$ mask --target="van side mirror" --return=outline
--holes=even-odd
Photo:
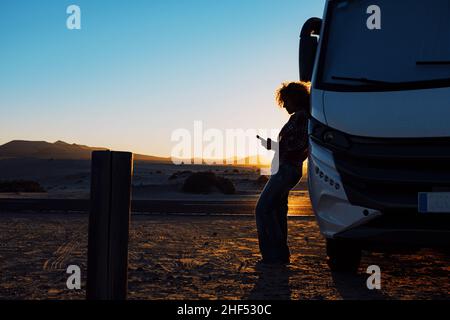
[[[299,60],[300,76],[300,81],[310,82],[312,78],[313,71],[318,45],[318,38],[320,35],[322,23],[322,19],[318,18],[309,18],[305,23],[302,28],[300,36]]]

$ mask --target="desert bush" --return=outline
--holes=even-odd
[[[37,193],[46,192],[44,188],[37,182],[33,181],[21,180],[13,180],[9,181],[0,181],[0,193],[21,192]]]
[[[236,190],[234,185],[232,181],[228,179],[221,177],[217,177],[215,173],[211,172],[199,172],[193,174],[187,178],[183,186],[183,190],[184,192],[200,194],[206,194],[210,193],[216,189],[220,191],[225,194],[234,194]]]
[[[236,193],[236,189],[232,181],[229,179],[222,177],[217,177],[217,183],[216,185],[217,187],[222,193],[227,195],[234,194]]]
[[[208,193],[212,192],[216,184],[217,179],[214,173],[206,172],[199,172],[193,174],[187,178],[183,186],[183,192],[202,194],[200,193]]]
[[[168,179],[169,180],[173,180],[178,179],[178,177],[177,173],[173,173]]]
[[[191,171],[185,170],[187,171],[179,171],[172,174],[168,179],[171,180],[175,180],[179,178],[182,178],[188,175],[192,174],[192,171]]]

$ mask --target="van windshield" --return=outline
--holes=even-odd
[[[336,0],[329,3],[324,32],[319,71],[319,77],[323,84],[353,86],[385,86],[391,84],[401,84],[443,81],[450,82],[450,0],[346,0]]]

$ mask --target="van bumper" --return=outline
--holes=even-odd
[[[339,171],[336,167],[333,153],[327,149],[310,140],[310,154],[308,168],[308,180],[310,197],[313,209],[322,234],[327,238],[353,240],[368,246],[372,246],[376,244],[380,246],[398,246],[437,247],[450,247],[450,214],[422,214],[417,212],[417,207],[391,208],[375,208],[371,206],[356,205],[347,197],[346,186],[343,182]]]
[[[411,211],[393,213],[387,212],[367,223],[341,232],[334,235],[334,238],[338,239],[353,240],[363,247],[374,247],[389,248],[398,247],[421,248],[440,248],[438,247],[450,248],[450,216],[443,215],[425,215]]]

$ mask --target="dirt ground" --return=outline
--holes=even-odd
[[[441,252],[425,250],[412,255],[401,255],[365,253],[358,275],[331,273],[326,265],[324,243],[313,217],[290,217],[290,243],[292,254],[292,264],[287,267],[262,268],[254,266],[259,258],[254,221],[252,216],[226,217],[133,216],[129,249],[130,253],[129,276],[129,299],[294,299],[450,299],[450,257]],[[0,299],[84,299],[85,293],[87,242],[87,214],[37,214],[1,213],[0,218]],[[82,290],[72,292],[66,288],[66,268],[71,264],[79,265],[82,271]],[[368,276],[365,272],[369,265],[379,265],[382,271],[382,289],[378,291],[369,291],[366,286]]]

